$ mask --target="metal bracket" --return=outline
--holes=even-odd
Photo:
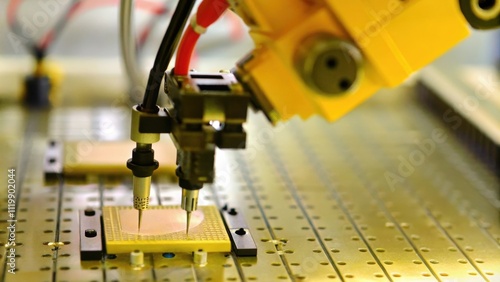
[[[232,243],[232,249],[236,256],[257,256],[257,247],[248,227],[247,223],[243,215],[234,208],[228,208],[227,205],[222,208],[221,213]]]
[[[103,255],[103,237],[101,229],[101,212],[93,209],[79,210],[80,237],[80,256],[82,261],[97,260],[101,260]]]

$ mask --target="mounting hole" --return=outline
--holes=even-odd
[[[89,238],[93,238],[97,236],[97,231],[94,229],[86,229],[85,232],[85,237]]]
[[[339,88],[344,91],[347,91],[352,85],[351,81],[347,79],[342,79],[339,83]]]
[[[489,10],[493,8],[495,6],[496,2],[496,0],[478,0],[478,5],[481,9],[485,10]]]
[[[246,234],[246,233],[245,229],[241,228],[237,230],[236,229],[235,234],[242,236]]]
[[[161,255],[165,258],[174,258],[175,256],[175,254],[173,253],[168,252],[170,253],[164,253]]]
[[[84,212],[85,216],[94,216],[96,214],[95,210],[91,209],[86,209]]]
[[[338,66],[338,62],[336,58],[332,57],[328,57],[325,63],[326,63],[326,67],[330,69],[334,69]]]

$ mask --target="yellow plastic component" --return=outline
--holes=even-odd
[[[122,231],[120,215],[120,211],[126,209],[134,209],[130,206],[108,206],[103,208],[103,218],[106,248],[108,253],[129,253],[135,250],[140,250],[146,253],[173,252],[193,252],[201,249],[207,252],[227,252],[231,251],[231,243],[217,207],[213,206],[200,206],[199,210],[203,213],[204,217],[203,221],[197,226],[190,229],[188,237],[184,229],[178,232],[168,233],[161,235],[144,235],[130,234]],[[163,210],[180,209],[178,206],[151,206],[149,210]],[[158,218],[157,221],[162,221],[175,220],[175,218]],[[132,220],[137,221],[137,218],[123,220]]]
[[[39,63],[35,66],[35,70],[34,75],[45,75],[49,78],[51,85],[51,89],[49,94],[49,98],[51,105],[55,105],[59,104],[59,98],[58,96],[62,82],[64,78],[64,74],[60,66],[56,63],[46,59],[44,59]],[[22,84],[20,96],[24,101],[24,96],[26,91],[24,83]]]
[[[130,171],[125,165],[125,160],[131,157],[132,150],[137,144],[132,141],[109,141],[103,142],[83,140],[79,141],[66,142],[64,145],[64,159],[63,168],[65,176],[79,176],[88,174],[111,175],[129,175]],[[175,176],[176,162],[176,151],[175,147],[169,138],[154,144],[155,158],[160,164],[159,168],[155,171],[155,175],[164,174]]]
[[[256,45],[251,58],[239,65],[239,73],[242,79],[252,87],[256,96],[267,105],[266,111],[273,121],[286,120],[296,115],[306,118],[317,113],[330,121],[336,120],[372,95],[381,87],[394,87],[401,83],[411,74],[434,60],[469,35],[468,25],[456,0],[351,0],[347,1],[329,0],[300,0],[280,1],[258,0],[230,0],[233,10],[240,15],[250,28],[250,33]],[[343,95],[333,96],[322,95],[309,88],[302,80],[295,68],[294,61],[295,52],[305,39],[317,33],[327,33],[351,42],[359,48],[364,58],[363,75],[358,87]]]

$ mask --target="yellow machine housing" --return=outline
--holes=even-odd
[[[347,1],[329,0],[298,0],[280,1],[258,0],[230,0],[232,10],[238,14],[250,28],[250,33],[256,47],[249,56],[240,62],[236,71],[241,81],[247,85],[262,109],[273,123],[298,115],[305,119],[317,113],[330,121],[337,120],[383,87],[394,87],[401,83],[411,74],[434,60],[469,35],[468,24],[461,11],[457,0],[351,0]],[[296,68],[297,51],[310,36],[315,34],[328,34],[351,43],[358,48],[363,58],[361,74],[355,86],[340,95],[325,95],[312,89],[303,81]]]

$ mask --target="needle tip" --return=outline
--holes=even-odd
[[[140,232],[141,223],[142,217],[142,210],[138,210],[138,235]]]
[[[186,214],[187,217],[186,218],[187,225],[186,226],[186,235],[189,235],[189,228],[190,224],[191,212],[189,211],[187,211]]]

